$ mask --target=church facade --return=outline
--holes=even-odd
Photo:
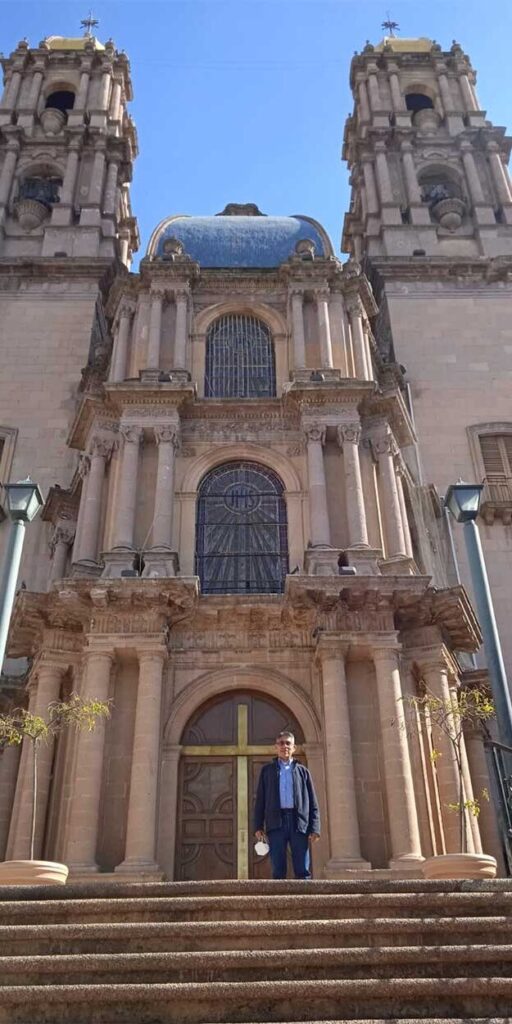
[[[448,746],[436,767],[430,757],[436,736],[406,715],[407,699],[426,688],[441,697],[484,676],[470,661],[482,638],[466,589],[463,553],[454,559],[440,496],[454,476],[487,477],[484,519],[486,551],[498,553],[494,583],[503,619],[511,603],[504,558],[510,548],[512,425],[507,419],[512,193],[506,167],[510,144],[479,108],[470,61],[455,44],[448,53],[426,40],[389,40],[354,57],[351,74],[356,106],[344,132],[353,196],[344,231],[345,264],[338,260],[324,228],[309,216],[267,216],[252,204],[230,204],[216,216],[170,216],[155,228],[136,274],[128,268],[139,241],[128,192],[138,139],[127,108],[132,93],[127,59],[111,43],[50,37],[34,49],[22,42],[4,63],[5,88],[0,107],[0,326],[3,356],[0,435],[2,480],[32,474],[46,494],[43,516],[30,527],[11,632],[8,668],[25,667],[28,706],[42,715],[50,702],[71,691],[112,701],[112,718],[93,732],[70,736],[42,749],[36,855],[69,863],[72,878],[193,879],[267,877],[270,867],[253,852],[251,809],[257,775],[281,729],[292,729],[318,790],[324,830],[314,853],[315,877],[416,877],[427,855],[458,851],[457,772]],[[0,853],[10,859],[27,857],[30,825],[30,751],[1,752]],[[468,801],[489,783],[481,739],[466,735],[463,788]],[[492,807],[484,803],[480,817],[468,819],[470,849],[502,856]]]

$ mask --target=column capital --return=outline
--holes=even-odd
[[[71,525],[60,524],[55,527],[49,543],[50,550],[53,558],[56,546],[60,543],[70,545],[73,543],[75,535],[75,524]]]
[[[173,286],[171,290],[173,296],[175,300],[182,299],[188,299],[190,295],[190,285],[184,282]]]
[[[112,455],[116,447],[117,443],[115,439],[107,436],[96,435],[92,437],[89,448],[90,457],[100,457],[108,461]]]
[[[176,450],[180,446],[180,428],[178,424],[162,424],[154,427],[154,434],[157,445],[171,443]]]
[[[78,473],[82,480],[87,476],[90,470],[90,456],[85,453],[81,453],[79,456],[77,469]]]
[[[374,661],[389,661],[396,662],[402,650],[402,646],[397,639],[398,633],[391,633],[377,642],[373,642],[371,647],[372,657]]]
[[[169,656],[167,648],[165,646],[148,648],[140,647],[139,644],[136,648],[137,657],[139,662],[139,666],[154,662],[161,666],[165,663]]]
[[[372,436],[370,439],[373,450],[377,456],[382,455],[388,455],[395,456],[399,453],[399,449],[391,430],[386,430],[385,432]]]
[[[89,645],[84,650],[83,654],[88,663],[96,659],[98,659],[104,663],[107,659],[112,666],[115,663],[116,657],[115,653],[111,647],[107,647],[106,644],[112,641],[98,641],[100,642],[89,641]]]
[[[143,440],[143,428],[138,425],[122,424],[119,428],[120,433],[122,436],[125,444],[141,445]]]
[[[322,445],[325,445],[326,435],[326,426],[318,423],[303,424],[303,432],[306,438],[307,442],[318,442]]]
[[[303,283],[289,283],[288,289],[288,293],[290,297],[298,296],[302,299],[307,286]]]
[[[315,653],[316,658],[322,663],[330,660],[341,661],[345,661],[348,655],[351,644],[347,639],[331,634],[320,633],[317,639],[317,643]]]
[[[314,288],[314,297],[317,302],[323,300],[328,300],[330,293],[330,289],[327,284],[323,284]]]
[[[120,306],[118,310],[117,317],[117,325],[119,322],[119,320],[123,318],[128,319],[132,317],[135,311],[135,300],[125,299]]]
[[[348,423],[342,423],[337,426],[337,437],[338,443],[341,448],[346,444],[360,445],[361,435],[362,430],[360,422],[355,421]]]
[[[401,151],[404,153],[414,153],[414,146],[409,140],[403,139],[400,144]]]

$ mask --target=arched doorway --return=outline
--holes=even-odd
[[[200,707],[183,731],[179,778],[175,880],[188,880],[271,877],[268,857],[261,860],[254,854],[252,834],[252,810],[260,766],[275,755],[274,742],[277,732],[289,728],[295,733],[300,760],[303,733],[293,715],[280,703],[266,696],[245,691],[236,691],[217,697]]]

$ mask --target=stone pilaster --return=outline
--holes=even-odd
[[[158,458],[151,548],[143,553],[145,565],[144,575],[175,576],[179,567],[177,555],[172,549],[174,506],[175,499],[174,486],[175,454],[180,442],[179,423],[160,424],[154,428],[155,441],[158,447]]]
[[[141,427],[126,424],[119,427],[122,440],[121,462],[117,504],[117,513],[114,531],[114,548],[122,548],[133,550],[136,502],[138,483],[139,453],[143,438],[143,431]]]
[[[376,676],[385,782],[392,852],[390,867],[406,870],[408,865],[412,868],[417,868],[422,859],[418,821],[407,736],[400,677],[399,648],[391,638],[390,642],[375,647],[372,652]]]
[[[99,535],[101,516],[105,471],[107,463],[113,452],[115,443],[113,439],[101,436],[97,436],[92,439],[89,457],[89,467],[85,491],[82,495],[79,516],[79,527],[73,555],[74,563],[79,562],[97,563],[98,559]],[[84,463],[84,470],[87,470],[87,463]]]
[[[56,580],[62,579],[64,577],[70,551],[75,535],[75,524],[61,522],[55,527],[50,544],[51,558],[50,585]]]
[[[321,666],[325,737],[325,763],[330,844],[330,858],[326,866],[327,877],[335,877],[338,872],[357,869],[370,869],[370,864],[364,861],[361,855],[356,799],[346,675],[347,645],[335,638],[319,637],[318,654]]]
[[[349,547],[368,547],[368,536],[364,496],[361,473],[359,453],[359,447],[361,436],[361,426],[359,422],[340,424],[337,429],[338,442],[343,451],[346,504],[349,543]]]
[[[302,288],[294,287],[291,291],[292,336],[293,340],[293,363],[295,371],[306,367],[306,358],[303,305],[304,297]]]
[[[157,872],[158,868],[155,858],[156,832],[157,821],[156,816],[160,754],[162,675],[167,652],[163,649],[139,651],[139,674],[132,760],[125,854],[124,862],[115,869],[120,872],[127,871]]]

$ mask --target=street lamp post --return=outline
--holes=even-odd
[[[463,524],[465,541],[477,609],[482,631],[491,687],[496,710],[497,725],[502,742],[512,749],[512,705],[486,568],[476,519],[479,512],[482,484],[468,484],[460,482],[449,486],[445,499],[446,506],[457,522]]]
[[[24,540],[26,523],[33,520],[44,503],[39,487],[28,478],[25,480],[3,486],[6,494],[8,515],[11,520],[11,524],[0,584],[0,672],[3,665],[9,628]]]

